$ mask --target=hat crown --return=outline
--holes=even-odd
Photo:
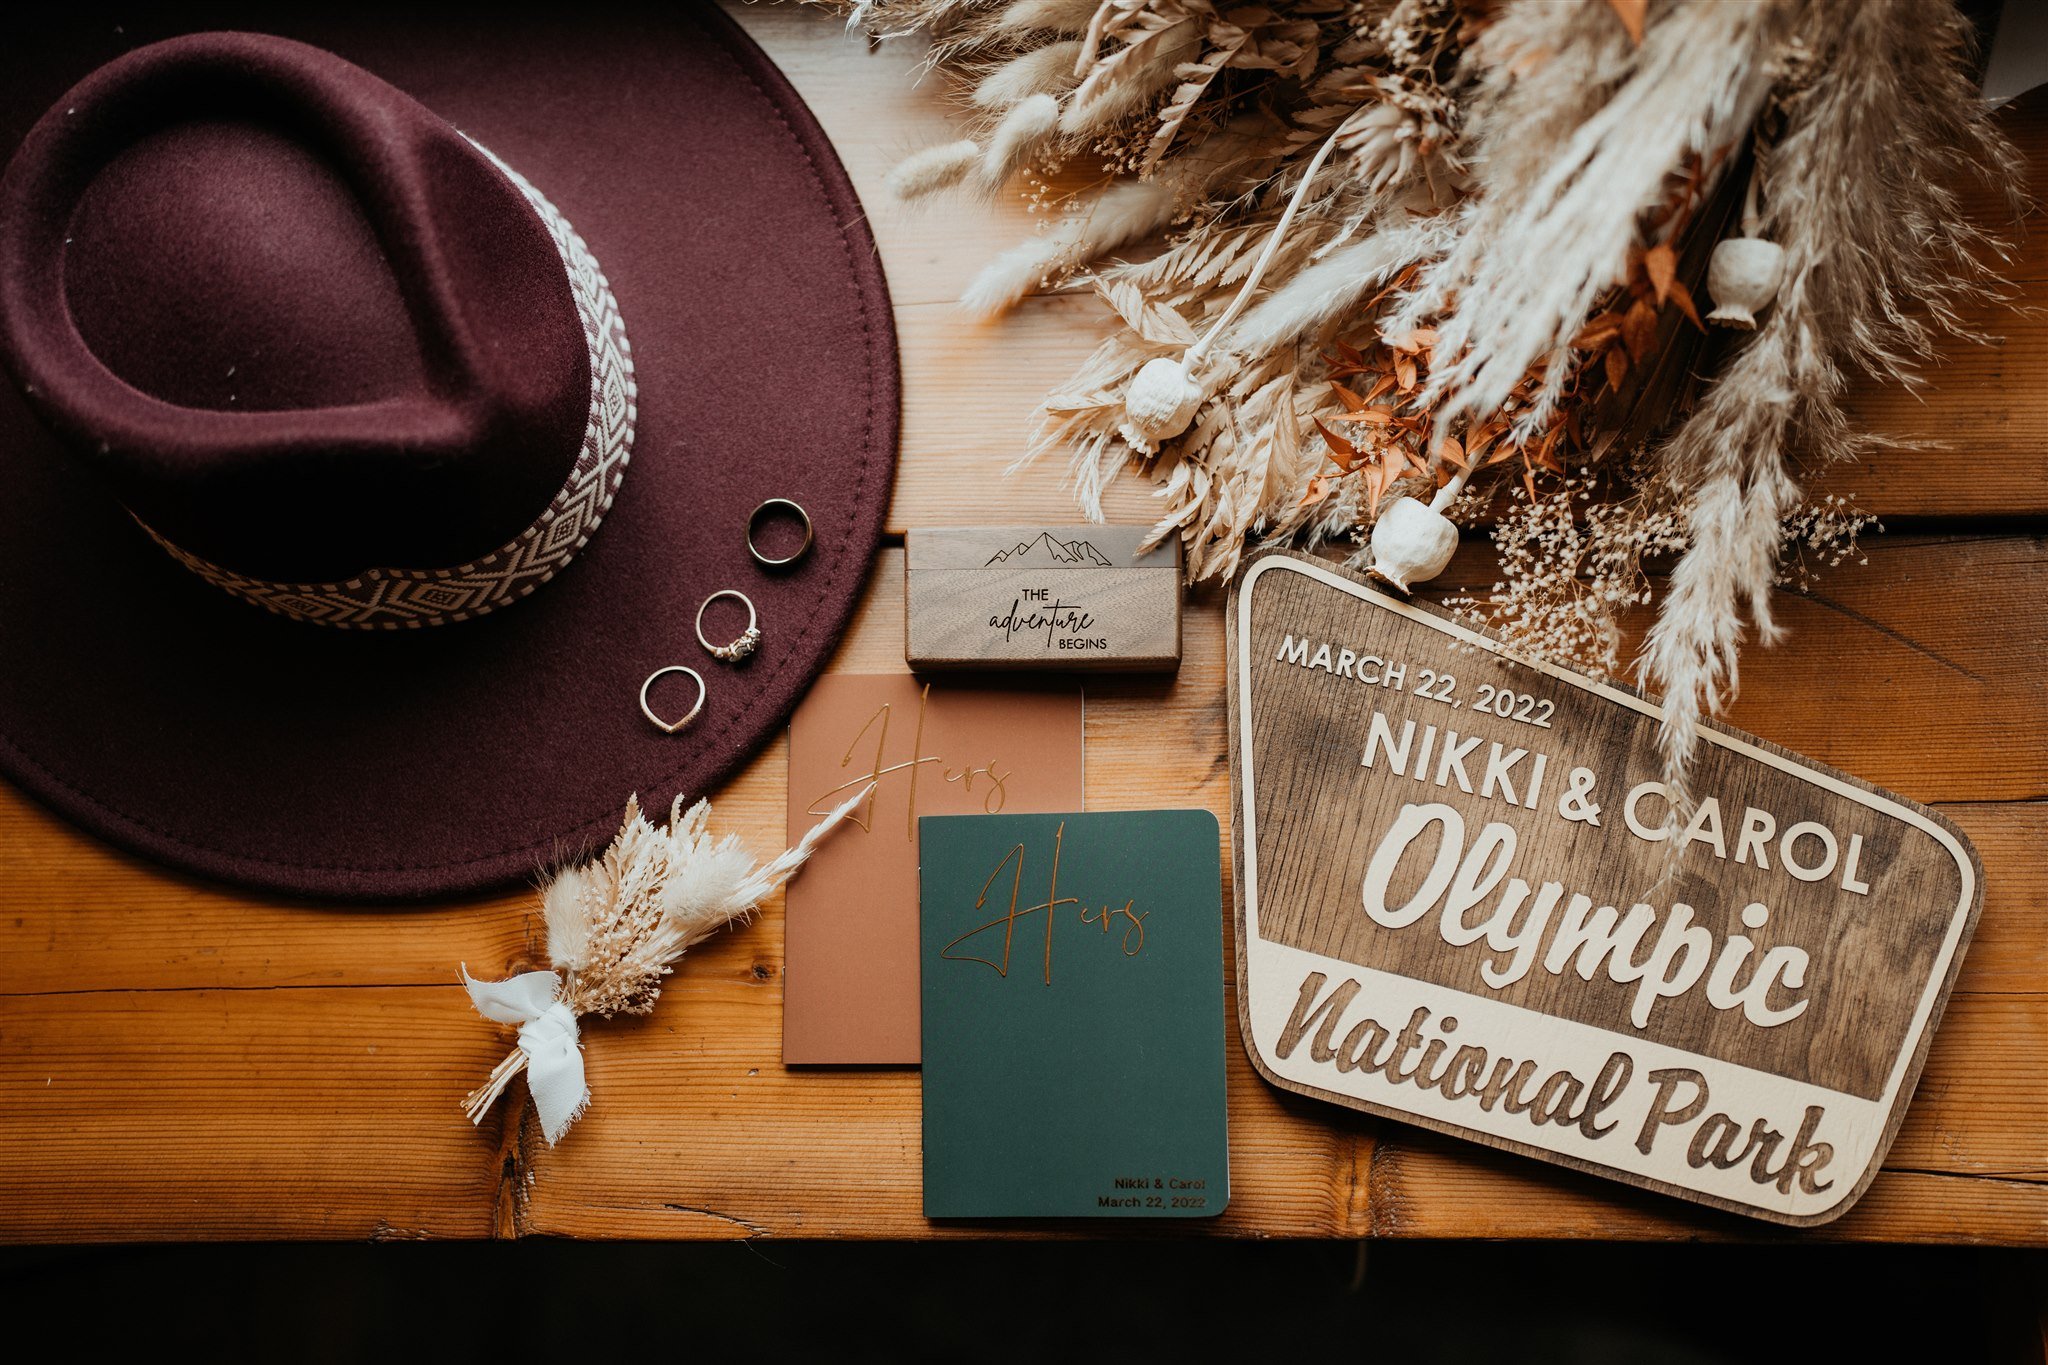
[[[590,351],[560,250],[520,186],[450,125],[389,84],[320,49],[264,35],[215,32],[135,50],[82,81],[33,128],[0,181],[0,352],[36,407],[151,531],[189,554],[238,574],[286,582],[340,579],[380,564],[422,570],[463,563],[499,548],[533,523],[576,466],[591,406]]]
[[[232,412],[341,408],[400,399],[432,389],[433,375],[401,289],[373,227],[346,181],[322,158],[269,125],[223,117],[188,120],[160,129],[115,154],[86,188],[72,216],[64,252],[64,300],[85,346],[112,374],[143,393],[177,407]],[[196,186],[240,186],[235,194],[193,192]],[[280,202],[297,206],[290,216],[274,212]]]

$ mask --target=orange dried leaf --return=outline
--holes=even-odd
[[[1395,419],[1391,410],[1385,407],[1376,406],[1362,408],[1356,411],[1335,416],[1331,419],[1336,422],[1368,425],[1381,428],[1388,427],[1395,424]]]
[[[1635,44],[1640,45],[1643,41],[1648,0],[1607,0],[1610,6]]]
[[[1396,291],[1407,288],[1414,278],[1419,268],[1419,264],[1412,263],[1401,271],[1382,288],[1380,292],[1367,301],[1364,311],[1370,313],[1384,300]]]
[[[1605,375],[1610,389],[1618,390],[1629,369],[1629,360],[1626,350],[1621,347],[1615,347],[1606,351],[1604,357]]]
[[[1623,341],[1628,350],[1630,359],[1639,364],[1644,363],[1654,354],[1656,339],[1656,310],[1646,299],[1637,299],[1624,316],[1621,329]]]
[[[1443,462],[1461,470],[1469,468],[1464,446],[1456,437],[1446,436],[1437,447],[1438,456]]]
[[[1386,493],[1405,471],[1384,461],[1366,468],[1364,482],[1370,510],[1376,517],[1381,502]]]
[[[1363,453],[1359,447],[1333,431],[1319,419],[1315,419],[1314,424],[1330,447],[1332,463],[1349,473],[1362,457]]]
[[[1617,312],[1609,311],[1591,318],[1570,343],[1574,348],[1591,350],[1601,348],[1619,335],[1623,315]]]
[[[1417,369],[1414,359],[1407,355],[1398,355],[1395,361],[1395,371],[1400,391],[1406,393],[1413,390],[1417,381]]]
[[[1676,253],[1667,242],[1653,247],[1644,252],[1643,262],[1644,268],[1653,289],[1656,301],[1660,306],[1665,302],[1675,282],[1677,263]]]
[[[1695,328],[1704,334],[1706,330],[1696,308],[1693,298],[1685,285],[1674,278],[1670,286],[1670,296],[1682,313]]]

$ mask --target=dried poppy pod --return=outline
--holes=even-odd
[[[1147,455],[1154,453],[1162,441],[1172,439],[1186,430],[1207,392],[1192,377],[1188,360],[1159,357],[1148,361],[1133,378],[1126,393],[1126,419],[1120,430],[1133,448]]]
[[[1230,304],[1202,336],[1178,359],[1159,357],[1147,362],[1134,376],[1126,392],[1126,420],[1119,426],[1120,433],[1133,449],[1146,456],[1155,453],[1160,443],[1185,432],[1208,392],[1193,376],[1211,348],[1240,315],[1285,236],[1316,174],[1336,145],[1342,126],[1326,138],[1305,169],[1279,221]],[[1083,69],[1089,63],[1094,38],[1084,44]],[[1098,13],[1090,31],[1097,36],[1104,9]]]
[[[1374,523],[1371,535],[1373,559],[1368,571],[1406,593],[1416,584],[1433,578],[1442,572],[1456,552],[1459,531],[1445,513],[1465,484],[1462,474],[1441,487],[1427,504],[1417,498],[1401,497],[1386,507]]]
[[[1707,284],[1715,306],[1707,320],[1743,330],[1754,330],[1757,315],[1772,302],[1782,278],[1784,251],[1777,243],[1754,237],[1728,238],[1717,244],[1710,259]]]

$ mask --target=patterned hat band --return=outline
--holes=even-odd
[[[483,147],[478,147],[521,191],[543,221],[563,261],[588,348],[591,389],[589,414],[577,459],[568,478],[536,521],[495,551],[469,563],[442,569],[369,569],[342,582],[280,583],[239,575],[185,551],[136,518],[145,531],[185,567],[236,596],[293,619],[342,628],[395,630],[439,625],[480,616],[530,594],[556,574],[585,545],[610,507],[630,461],[638,396],[631,355],[617,303],[601,269],[574,228],[534,186]]]

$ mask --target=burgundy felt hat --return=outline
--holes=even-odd
[[[284,26],[269,7],[110,17],[82,6],[31,23],[0,62],[0,357],[10,378],[0,409],[0,771],[71,819],[118,844],[200,873],[291,893],[370,898],[440,895],[521,879],[610,835],[630,792],[651,808],[712,787],[772,735],[828,657],[854,606],[880,534],[894,467],[898,379],[887,289],[854,192],[815,121],[771,63],[716,8],[496,10],[470,16],[293,11]],[[712,658],[694,630],[701,603],[730,588],[757,606],[760,647],[739,665]],[[775,497],[805,508],[815,538],[794,565],[773,570],[749,553],[749,514]],[[706,680],[701,714],[672,735],[641,714],[642,680],[669,664],[694,667]],[[698,699],[687,675],[669,674],[649,698],[660,715],[681,715]],[[712,641],[740,634],[746,610],[728,597],[703,616]],[[765,524],[756,539],[771,557],[802,540],[797,527]]]

